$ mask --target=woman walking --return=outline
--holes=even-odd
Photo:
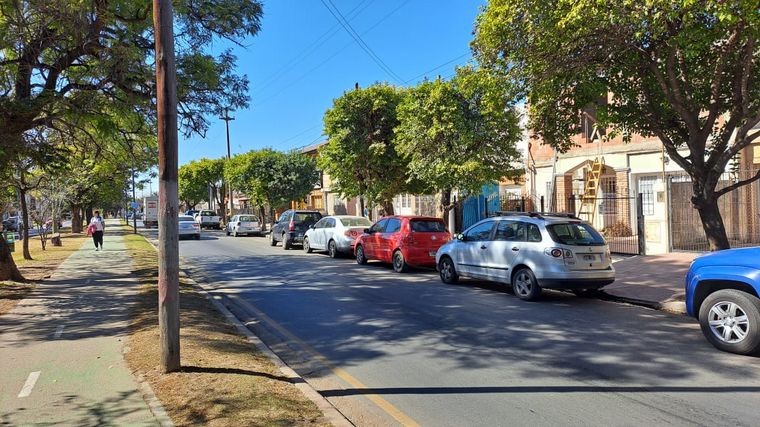
[[[90,222],[90,227],[92,230],[92,235],[95,246],[96,251],[103,251],[103,235],[105,227],[105,223],[103,218],[100,215],[99,211],[95,211],[93,216]]]

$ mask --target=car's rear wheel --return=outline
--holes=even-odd
[[[514,293],[517,296],[522,300],[531,301],[538,299],[541,293],[541,289],[537,282],[535,276],[531,270],[527,268],[522,268],[515,272],[512,278],[512,285]]]
[[[394,271],[398,273],[403,273],[407,272],[409,268],[407,263],[401,251],[397,249],[393,254],[392,262]]]
[[[355,249],[355,253],[357,264],[362,265],[368,264],[367,263],[367,259],[364,252],[363,246],[359,245],[357,245]]]
[[[334,258],[338,256],[337,246],[334,240],[330,240],[328,244],[328,253],[329,257]]]
[[[304,237],[303,246],[304,251],[307,253],[312,253],[313,251],[313,250],[310,245],[310,243],[308,237]]]
[[[443,282],[447,284],[453,284],[458,282],[459,277],[456,271],[452,260],[447,256],[443,256],[439,262],[439,271],[440,277]]]
[[[234,237],[238,237],[238,233],[236,229],[234,230],[233,231],[232,236]]]
[[[201,238],[200,234],[196,234],[194,238],[196,239],[194,240],[200,240]]]
[[[700,308],[699,317],[701,328],[707,340],[717,348],[728,352],[746,355],[760,354],[760,299],[748,293],[731,289],[717,291],[709,295],[703,302]]]
[[[288,250],[291,249],[292,245],[290,241],[288,240],[287,239],[285,234],[282,235],[282,240],[283,248],[284,250]]]
[[[276,241],[274,232],[270,232],[269,235],[269,240],[270,246],[276,246],[277,242]]]

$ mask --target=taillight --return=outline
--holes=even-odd
[[[564,250],[560,248],[546,248],[544,251],[546,255],[551,256],[555,258],[560,258],[564,257],[566,259],[572,259],[573,255],[572,251],[568,250]]]
[[[295,231],[295,223],[291,220],[289,224],[289,231]]]

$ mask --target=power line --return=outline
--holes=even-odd
[[[346,31],[370,58],[395,81],[400,84],[404,80],[397,74],[368,46],[345,18],[337,7],[333,4],[332,0],[320,0],[325,7],[341,25]],[[328,6],[328,2],[332,7]]]
[[[448,65],[457,61],[465,57],[470,55],[470,52],[467,52],[461,55],[460,55],[453,59],[424,72],[419,75],[412,78],[403,82],[405,84],[425,76],[430,73]]]
[[[290,137],[279,142],[277,145],[281,145],[291,141],[317,128],[322,126],[322,123],[320,123],[303,130],[296,134]]]

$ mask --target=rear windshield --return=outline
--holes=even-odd
[[[602,246],[606,244],[605,240],[594,228],[587,224],[583,223],[565,223],[563,224],[555,224],[547,226],[549,233],[554,241],[567,245],[586,246]]]
[[[340,222],[347,227],[352,227],[363,226],[368,227],[372,225],[371,221],[366,218],[339,218]]]
[[[202,216],[216,216],[216,213],[212,211],[201,211],[200,214]]]
[[[301,224],[299,223],[314,224],[322,218],[321,214],[315,212],[311,213],[297,212],[294,215],[293,222]]]
[[[180,221],[178,222],[194,222],[194,220],[192,217],[188,216],[180,216],[178,220]]]
[[[446,232],[445,225],[442,221],[430,220],[412,220],[410,223],[412,232]]]
[[[239,217],[239,221],[246,222],[257,222],[258,220],[258,218],[254,216],[253,216],[244,215]]]

